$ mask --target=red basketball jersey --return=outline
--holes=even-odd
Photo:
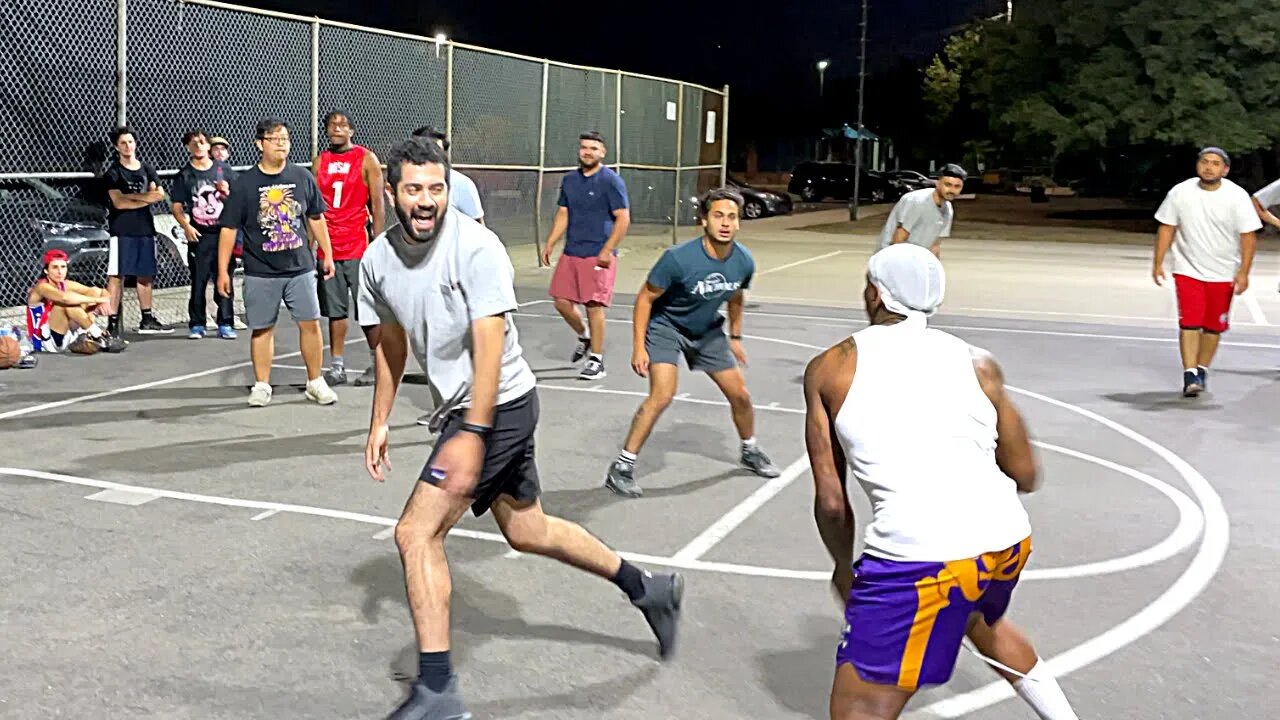
[[[370,191],[363,177],[363,164],[367,149],[353,144],[351,150],[339,153],[327,150],[321,152],[317,160],[316,175],[318,184],[327,207],[325,215],[335,260],[354,260],[362,258],[369,241],[367,225],[370,219],[369,209]],[[323,258],[323,251],[318,249],[318,256]]]

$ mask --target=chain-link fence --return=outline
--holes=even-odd
[[[631,198],[633,235],[681,237],[681,228],[695,222],[696,196],[725,181],[728,90],[604,69],[575,66],[452,42],[201,0],[7,0],[0,27],[9,41],[0,45],[0,62],[11,69],[0,81],[0,319],[18,322],[43,251],[55,247],[69,252],[73,278],[98,286],[105,286],[110,237],[105,223],[106,193],[102,175],[115,154],[108,139],[111,128],[125,123],[136,131],[140,159],[158,169],[166,190],[187,159],[180,137],[194,128],[229,139],[233,166],[248,167],[258,159],[252,131],[262,117],[282,118],[294,129],[290,161],[306,165],[327,143],[321,121],[330,110],[348,114],[358,142],[384,158],[392,146],[419,126],[432,125],[448,132],[453,163],[477,183],[487,223],[513,251],[536,256],[550,228],[562,177],[577,169],[578,134],[593,130],[605,135],[608,147],[606,163],[621,173]],[[186,242],[166,203],[154,205],[157,233],[156,313],[166,324],[185,325],[189,282]],[[137,327],[136,295],[125,291],[125,328]]]

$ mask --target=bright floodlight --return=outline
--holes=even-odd
[[[822,60],[817,63],[817,67],[820,71],[824,71],[831,63],[827,60]]]
[[[437,32],[434,37],[435,41],[440,44],[444,44],[447,40],[447,35],[443,32]]]

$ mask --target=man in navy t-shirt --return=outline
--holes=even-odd
[[[662,412],[666,409],[676,394],[679,358],[683,357],[690,370],[707,372],[731,404],[733,420],[741,439],[741,463],[762,477],[777,477],[780,473],[754,439],[754,410],[739,364],[747,361],[741,339],[745,295],[756,268],[749,250],[735,240],[744,199],[732,189],[721,188],[710,191],[699,204],[704,236],[667,249],[652,269],[636,300],[633,323],[632,369],[642,377],[649,377],[649,394],[634,417],[623,450],[608,471],[605,484],[612,492],[632,498],[643,494],[633,477],[637,455]],[[718,311],[728,302],[728,338],[724,330],[725,318]]]
[[[586,380],[599,380],[606,376],[603,361],[605,330],[605,310],[611,302],[617,268],[616,251],[630,224],[629,202],[625,185],[617,173],[602,164],[606,149],[603,137],[595,131],[581,134],[579,142],[579,169],[566,175],[562,181],[557,213],[541,255],[543,265],[550,265],[552,249],[562,236],[567,236],[564,250],[557,264],[550,286],[550,295],[555,301],[555,307],[579,337],[571,359],[575,363],[586,357],[587,361],[579,377]],[[577,309],[576,305],[586,305],[589,331]]]

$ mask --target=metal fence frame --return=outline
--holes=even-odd
[[[539,132],[539,161],[537,165],[464,163],[454,164],[457,169],[525,171],[538,173],[535,201],[535,251],[540,255],[545,231],[541,201],[546,173],[573,171],[577,166],[549,167],[545,166],[548,74],[552,66],[617,75],[614,131],[611,143],[615,160],[606,164],[616,170],[628,169],[673,172],[676,195],[673,199],[672,240],[676,243],[679,233],[680,179],[683,172],[719,169],[721,186],[727,182],[727,167],[729,116],[729,85],[717,89],[694,83],[613,69],[567,63],[468,44],[446,39],[443,46],[437,38],[276,11],[241,6],[216,0],[173,0],[178,5],[199,5],[311,24],[312,43],[311,75],[311,156],[320,151],[319,129],[320,117],[319,99],[320,27],[329,26],[435,44],[438,52],[447,52],[445,89],[446,134],[452,139],[454,95],[453,58],[455,48],[535,62],[542,65],[541,124]],[[622,81],[624,77],[657,81],[677,86],[676,161],[674,165],[651,165],[625,162],[621,155],[622,141]],[[722,115],[719,121],[720,163],[711,165],[683,165],[683,133],[686,88],[696,88],[722,97]],[[127,0],[117,0],[117,120],[120,125],[128,124],[127,30],[128,26]],[[88,173],[47,173],[45,177],[68,178],[93,176]],[[176,173],[178,169],[166,169],[162,174]],[[27,173],[24,177],[39,177]]]

